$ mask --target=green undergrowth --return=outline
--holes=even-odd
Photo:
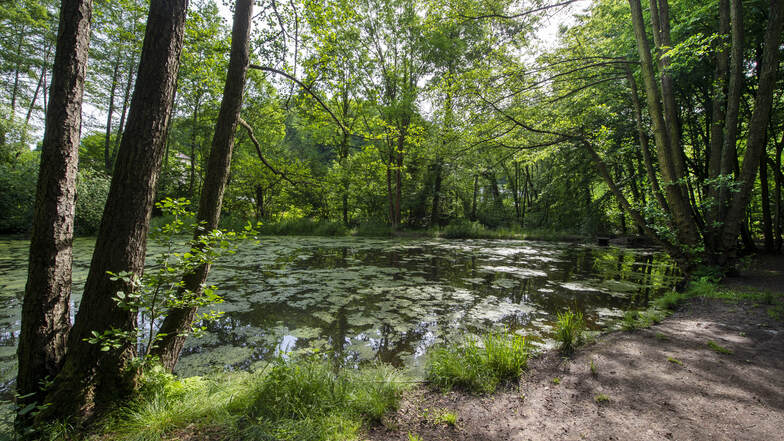
[[[311,358],[290,362],[277,359],[259,373],[234,372],[202,377],[177,378],[157,367],[147,371],[144,375],[142,388],[137,398],[113,412],[99,425],[98,433],[89,438],[72,437],[67,439],[85,439],[107,441],[153,441],[174,439],[255,440],[339,441],[360,439],[364,427],[378,423],[385,414],[396,409],[401,395],[407,384],[398,370],[386,365],[376,365],[355,369],[343,369],[336,371],[325,361]]]
[[[308,218],[298,218],[296,219],[288,219],[270,223],[262,223],[258,230],[260,234],[265,235],[320,236],[343,236],[347,234],[348,230],[342,223],[324,220],[316,220]]]
[[[784,297],[765,291],[743,290],[733,289],[722,286],[709,277],[704,277],[699,279],[691,281],[683,292],[671,291],[653,301],[648,309],[640,311],[632,310],[625,313],[620,325],[623,330],[630,331],[649,327],[660,322],[687,300],[696,298],[707,299],[717,299],[736,304],[741,303],[749,303],[754,306],[764,307],[771,318],[784,321]]]
[[[436,233],[437,236],[450,239],[515,239],[549,241],[565,241],[570,242],[584,240],[584,236],[568,232],[545,229],[524,229],[518,226],[512,227],[501,227],[493,229],[488,228],[478,222],[471,222],[465,221],[452,223],[448,225]]]
[[[768,291],[732,289],[718,284],[710,278],[705,277],[690,282],[684,292],[670,292],[652,302],[654,308],[665,311],[674,309],[690,298],[717,299],[736,304],[743,303],[764,307],[771,318],[784,320],[784,297]]]
[[[436,348],[431,352],[426,369],[426,378],[433,385],[443,390],[458,389],[473,393],[491,393],[502,383],[517,380],[527,366],[530,349],[525,337],[509,332],[487,333],[479,338],[467,338],[461,342],[450,344]]]

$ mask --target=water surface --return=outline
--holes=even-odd
[[[547,346],[550,340],[556,313],[567,308],[582,310],[591,329],[601,329],[615,323],[625,310],[644,307],[650,300],[674,284],[674,264],[663,254],[654,250],[592,247],[585,245],[508,240],[370,239],[366,238],[268,237],[257,243],[245,243],[239,252],[215,264],[209,282],[217,285],[226,302],[213,308],[226,312],[223,318],[208,325],[207,335],[199,339],[189,339],[177,372],[187,375],[222,370],[259,368],[275,356],[317,349],[343,365],[354,366],[366,361],[377,360],[416,370],[422,367],[423,353],[436,342],[505,327],[530,336],[534,344]],[[6,393],[15,372],[15,348],[19,327],[20,304],[24,288],[28,241],[0,239],[0,380]],[[94,239],[75,240],[74,311],[88,270]]]

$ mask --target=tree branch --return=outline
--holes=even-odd
[[[320,106],[325,110],[336,123],[341,130],[346,135],[350,135],[350,132],[340,120],[312,89],[293,76],[283,71],[274,68],[251,64],[249,64],[250,68],[276,74],[284,77],[298,85],[315,99]]]

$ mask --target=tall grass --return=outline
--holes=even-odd
[[[586,237],[575,234],[569,232],[546,229],[526,229],[519,226],[502,227],[491,229],[487,228],[479,222],[459,221],[447,225],[439,234],[440,237],[451,239],[518,239],[548,241],[568,241],[570,242],[583,240]]]
[[[562,313],[560,312],[557,313],[556,329],[556,339],[559,343],[559,349],[564,353],[571,354],[577,346],[582,343],[583,335],[585,328],[585,324],[582,312],[574,312],[570,309]]]
[[[396,408],[404,385],[398,372],[387,366],[370,366],[358,370],[348,369],[335,371],[323,360],[309,359],[296,362],[275,361],[262,373],[237,373],[214,376],[179,379],[155,369],[145,374],[144,385],[138,398],[128,405],[114,412],[105,422],[101,432],[101,440],[154,441],[192,436],[202,436],[206,439],[247,440],[289,440],[330,441],[358,439],[363,426],[380,421],[384,414]]]
[[[426,377],[432,384],[445,390],[456,388],[465,390],[472,393],[486,393],[493,392],[501,382],[516,380],[527,366],[529,354],[529,347],[524,336],[508,332],[501,332],[487,334],[478,339],[466,338],[463,342],[450,344],[433,350],[427,364]]]
[[[305,236],[311,235],[314,236],[339,236],[346,235],[348,231],[342,223],[325,220],[316,220],[309,218],[299,218],[295,219],[286,219],[278,222],[262,224],[258,232],[263,235],[282,235]]]

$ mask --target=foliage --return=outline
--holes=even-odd
[[[582,343],[583,333],[585,326],[583,316],[581,312],[574,312],[570,309],[562,313],[560,311],[557,315],[556,330],[556,339],[559,343],[561,351],[567,354],[572,353],[576,347]]]
[[[0,161],[0,186],[3,190],[0,194],[0,233],[14,233],[27,232],[32,224],[33,208],[35,197],[39,160],[37,152],[23,153],[11,162]]]
[[[95,171],[88,169],[84,169],[79,171],[77,182],[76,210],[74,224],[74,230],[76,235],[87,236],[97,233],[103,215],[103,211],[109,191],[110,185],[110,178],[101,172]]]
[[[141,279],[132,273],[110,273],[112,280],[120,282],[128,288],[117,291],[114,299],[119,307],[138,313],[141,325],[132,332],[109,329],[102,332],[94,331],[88,342],[100,345],[103,352],[120,347],[126,342],[139,343],[143,348],[145,358],[165,334],[156,333],[156,325],[166,317],[172,309],[202,308],[224,301],[216,292],[216,286],[202,286],[199,293],[186,290],[183,275],[193,272],[199,266],[211,264],[222,255],[234,253],[240,242],[254,232],[249,224],[242,233],[215,230],[201,232],[197,238],[183,244],[180,237],[203,227],[194,223],[186,223],[184,219],[195,216],[186,210],[190,202],[184,199],[173,200],[167,198],[155,205],[172,219],[151,233],[151,239],[164,250],[154,257],[153,269],[145,271]],[[221,312],[207,311],[198,314],[194,323],[214,321],[221,316]],[[190,332],[198,333],[204,330],[204,326],[194,325]]]
[[[445,390],[456,388],[465,390],[472,393],[486,393],[494,391],[500,383],[517,379],[527,365],[530,350],[525,337],[509,332],[499,332],[482,335],[479,339],[467,338],[461,343],[454,343],[434,349],[429,358],[426,370],[426,377],[432,384]]]
[[[283,235],[306,236],[338,236],[347,234],[347,229],[341,223],[323,220],[319,221],[308,218],[300,218],[296,219],[285,219],[275,223],[262,224],[259,229],[259,233],[263,235]]]

